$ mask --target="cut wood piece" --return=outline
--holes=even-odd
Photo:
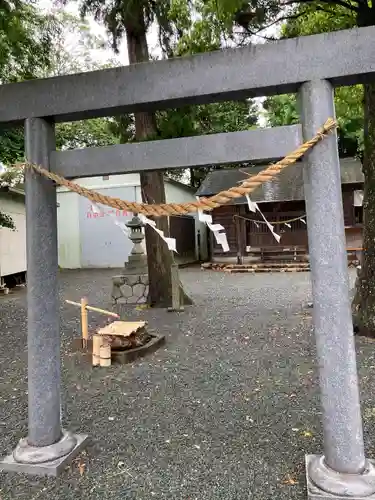
[[[109,316],[117,318],[120,318],[119,314],[99,308],[87,305],[87,300],[86,303],[85,307],[87,311],[91,311],[100,313]],[[72,305],[79,307],[81,307],[83,302],[79,303],[69,300],[65,300],[66,303]]]
[[[82,333],[83,347],[87,349],[87,342],[89,337],[88,326],[88,314],[87,309],[88,301],[86,297],[81,298],[81,325]]]
[[[106,344],[107,345],[102,345],[100,348],[100,367],[107,367],[111,366],[111,349],[110,345]]]
[[[115,321],[104,327],[99,329],[97,332],[98,335],[105,335],[120,336],[127,337],[135,333],[139,330],[145,327],[146,323],[145,321],[130,322],[122,321]]]

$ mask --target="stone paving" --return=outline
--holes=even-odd
[[[195,303],[180,314],[157,310],[129,310],[129,318],[145,318],[154,329],[166,335],[167,345],[152,355],[130,365],[92,370],[79,355],[71,352],[71,340],[79,334],[79,318],[76,309],[64,304],[63,299],[79,300],[85,294],[92,305],[111,307],[111,278],[116,271],[61,272],[61,313],[64,427],[91,434],[93,445],[57,480],[0,473],[0,500],[100,499],[163,500],[279,500],[304,499],[304,454],[322,452],[321,416],[314,358],[314,345],[311,328],[311,309],[304,307],[311,299],[309,273],[253,275],[230,275],[191,268],[181,271],[182,281]],[[4,456],[27,433],[26,326],[26,290],[0,297],[0,452]],[[356,338],[367,451],[369,457],[374,457],[375,421],[375,359],[373,342]],[[91,329],[104,324],[104,319],[92,313],[89,317]]]

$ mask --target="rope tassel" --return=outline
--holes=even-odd
[[[235,186],[227,190],[222,191],[215,195],[209,198],[202,198],[198,201],[178,204],[174,203],[164,204],[149,204],[126,201],[113,197],[107,196],[79,185],[59,175],[49,171],[37,165],[29,163],[25,163],[14,165],[19,168],[29,168],[60,185],[63,186],[95,203],[109,206],[115,209],[128,211],[155,217],[174,215],[183,215],[196,212],[199,210],[210,211],[228,203],[233,199],[242,197],[248,195],[265,182],[270,180],[276,176],[285,168],[293,164],[337,127],[337,122],[330,117],[324,125],[316,134],[314,137],[304,143],[297,149],[275,164],[271,165],[259,173],[243,181],[240,186]]]

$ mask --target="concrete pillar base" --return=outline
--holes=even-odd
[[[62,439],[54,445],[39,448],[28,445],[26,439],[22,439],[16,448],[13,453],[4,458],[0,462],[0,471],[21,473],[38,476],[59,476],[63,471],[73,460],[88,443],[88,436],[80,434],[72,434],[68,432],[64,432]]]
[[[307,484],[308,500],[375,500],[375,462],[368,459],[365,471],[361,474],[344,474],[338,473],[329,468],[325,465],[323,456],[313,455],[307,455],[305,459]]]

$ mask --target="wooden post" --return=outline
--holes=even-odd
[[[178,264],[173,261],[171,269],[172,302],[172,306],[168,308],[168,312],[184,311],[184,307],[182,303],[182,297],[179,276]]]
[[[243,224],[242,223],[243,221],[237,215],[235,218],[236,244],[237,244],[237,264],[243,264],[243,233],[242,228]]]
[[[81,324],[82,336],[83,348],[87,348],[89,334],[88,336],[88,313],[87,309],[88,301],[86,297],[81,298]]]

